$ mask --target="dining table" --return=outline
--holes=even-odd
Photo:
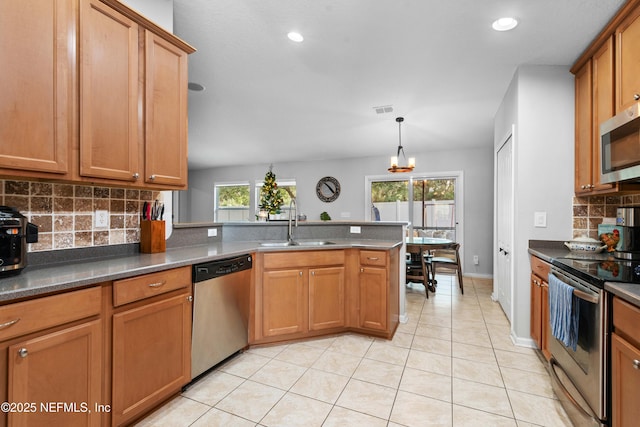
[[[408,255],[410,254],[411,258],[406,260],[408,264],[420,263],[419,254],[425,257],[425,266],[427,270],[425,274],[427,282],[426,286],[433,292],[435,292],[437,282],[435,278],[433,267],[431,263],[432,252],[431,251],[439,249],[449,249],[456,243],[449,239],[443,238],[427,237],[409,236],[404,240],[407,247],[412,246],[421,248],[420,250],[414,251],[407,251]]]

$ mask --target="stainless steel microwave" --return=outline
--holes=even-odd
[[[640,103],[636,103],[633,107],[627,109],[601,124],[600,131],[601,175],[601,183],[608,183],[631,180],[640,182]]]

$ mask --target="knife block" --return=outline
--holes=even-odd
[[[141,220],[140,243],[140,252],[145,253],[153,253],[164,252],[166,251],[165,228],[165,221],[161,220]]]

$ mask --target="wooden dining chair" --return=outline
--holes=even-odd
[[[424,246],[414,245],[407,245],[406,252],[409,256],[406,262],[406,282],[421,283],[425,288],[426,298],[429,298],[429,288],[430,284],[429,267],[426,265],[425,250]]]
[[[460,262],[459,249],[461,244],[455,243],[433,250],[431,252],[433,256],[431,259],[431,265],[433,277],[435,278],[436,271],[438,266],[446,267],[450,269],[455,269],[456,271],[461,293],[464,294],[462,267]]]

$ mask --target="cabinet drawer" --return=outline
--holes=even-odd
[[[114,281],[113,288],[113,303],[114,307],[126,304],[178,289],[185,288],[189,286],[191,282],[191,270],[189,266],[144,275],[122,280]]]
[[[638,344],[640,344],[640,329],[636,326],[640,324],[640,308],[628,303],[617,297],[614,297],[613,302],[613,319],[614,327],[617,333],[621,333],[630,338]]]
[[[87,289],[79,290],[53,296],[44,297],[0,307],[0,341],[14,337],[60,325],[77,320],[100,314],[101,306],[101,291],[99,286]]]
[[[532,272],[540,277],[546,281],[548,281],[548,277],[550,270],[550,264],[532,255],[531,260],[531,268]]]
[[[264,268],[267,269],[310,267],[329,265],[343,265],[345,262],[345,257],[344,250],[322,250],[318,251],[294,251],[271,253],[264,253]]]
[[[360,265],[381,266],[386,266],[387,262],[386,252],[382,251],[361,250],[359,255],[360,259]]]

